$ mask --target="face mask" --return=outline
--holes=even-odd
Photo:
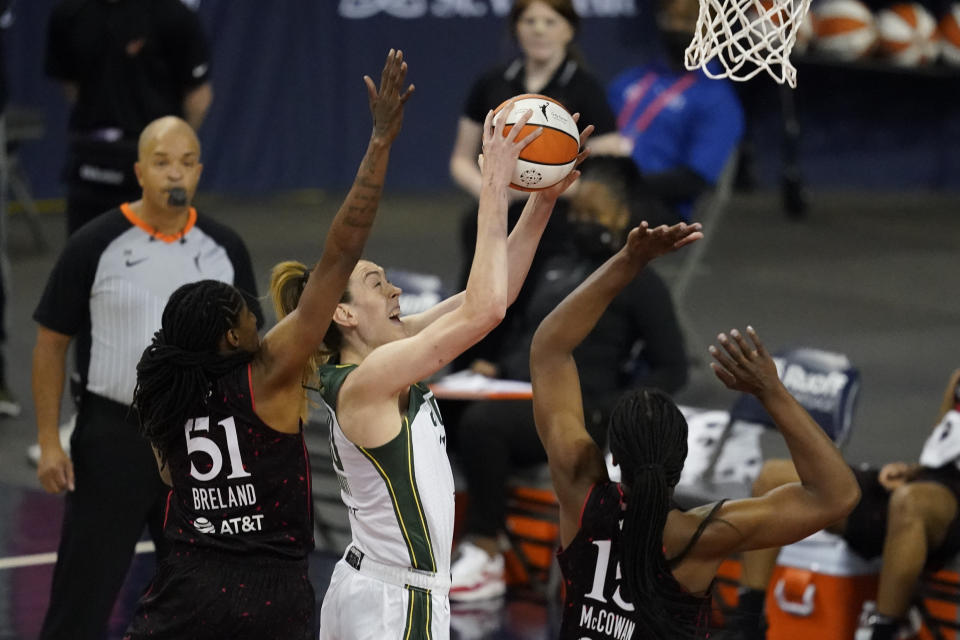
[[[609,228],[602,224],[590,221],[580,221],[572,223],[571,233],[575,244],[579,252],[586,256],[598,258],[606,258],[614,254],[619,247],[615,235]]]
[[[175,187],[168,190],[168,206],[175,207],[183,207],[187,205],[187,191],[182,187]]]

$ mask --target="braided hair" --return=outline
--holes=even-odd
[[[134,393],[134,404],[139,413],[141,432],[158,451],[162,460],[166,460],[172,444],[182,434],[184,422],[202,412],[215,381],[235,368],[250,361],[254,354],[242,350],[226,356],[219,352],[220,340],[229,329],[235,326],[246,304],[239,291],[229,284],[212,280],[204,280],[180,286],[170,297],[162,314],[161,329],[155,333],[151,344],[145,349],[137,366],[137,383]]]
[[[623,480],[629,490],[622,534],[623,582],[629,601],[635,604],[637,614],[651,639],[693,637],[702,623],[701,615],[704,599],[691,594],[674,580],[667,578],[671,573],[671,563],[665,559],[663,545],[663,532],[671,505],[672,490],[679,480],[687,452],[687,425],[685,419],[671,399],[660,390],[642,389],[625,394],[611,413],[609,434],[610,450],[620,467]]]

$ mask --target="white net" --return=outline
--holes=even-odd
[[[685,64],[687,69],[701,68],[706,75],[713,78],[727,77],[737,81],[745,81],[766,70],[776,82],[796,87],[796,70],[789,58],[797,37],[797,30],[810,7],[810,0],[700,0],[700,8],[693,39],[685,53]],[[718,60],[719,66],[707,66],[712,60]]]

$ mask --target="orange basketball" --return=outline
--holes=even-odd
[[[786,3],[781,0],[755,0],[747,13],[751,24],[751,30],[764,37],[773,45],[778,46],[782,44],[781,39],[790,37],[791,33],[795,34],[793,51],[800,53],[804,52],[808,46],[813,36],[813,20],[810,11],[805,12],[798,21],[792,9],[793,2]]]
[[[539,127],[543,128],[542,134],[522,150],[509,187],[524,191],[534,191],[550,187],[565,178],[574,167],[579,150],[579,132],[571,114],[557,100],[538,94],[522,94],[500,104],[495,110],[495,119],[501,117],[503,108],[512,100],[517,100],[510,114],[505,114],[506,120],[504,130],[505,135],[511,130],[513,125],[525,111],[530,110],[534,114],[518,135],[519,139]]]
[[[939,22],[939,39],[941,52],[944,62],[951,65],[960,66],[960,3],[952,3]]]
[[[780,27],[781,23],[785,23],[790,19],[791,15],[788,7],[770,0],[759,0],[757,4],[762,12],[762,16],[776,27]]]
[[[828,55],[845,60],[852,60],[864,57],[872,51],[877,39],[876,27],[873,15],[868,7],[858,0],[829,0],[818,7],[814,22],[815,32],[815,44],[817,49]]]
[[[808,11],[802,19],[796,30],[796,37],[794,51],[800,54],[806,52],[815,35],[814,24],[815,17],[811,11]]]
[[[877,16],[880,50],[887,59],[900,66],[916,66],[931,62],[937,56],[936,23],[934,18],[922,5],[915,3],[900,3],[880,11]]]

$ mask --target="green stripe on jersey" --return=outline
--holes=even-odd
[[[435,398],[424,382],[418,382],[410,387],[407,416],[412,425],[422,405],[428,404],[429,414],[430,419],[433,426],[437,427],[443,424],[438,405]]]
[[[357,446],[360,451],[369,459],[384,481],[392,502],[399,527],[407,546],[412,568],[433,572],[437,570],[429,531],[426,523],[415,475],[410,420],[405,415],[400,433],[391,441],[381,446],[369,449]]]
[[[348,374],[352,372],[359,365],[354,364],[332,365],[327,364],[319,366],[318,370],[322,397],[335,411],[337,407],[337,400],[340,388]]]
[[[409,596],[406,619],[406,624],[403,635],[403,640],[431,640],[431,622],[432,602],[430,591],[413,586],[407,585]]]

